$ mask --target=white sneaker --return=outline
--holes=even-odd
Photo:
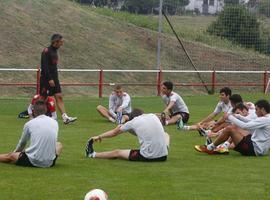
[[[77,117],[67,117],[64,121],[63,119],[64,124],[67,124],[65,125],[75,122],[77,119]]]

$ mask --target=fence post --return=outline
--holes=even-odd
[[[156,84],[157,88],[157,96],[160,96],[160,92],[162,79],[162,70],[159,70],[158,74],[157,75],[157,86]]]
[[[216,93],[215,92],[216,82],[216,72],[215,69],[212,73],[212,94]]]
[[[36,78],[36,94],[40,94],[40,71],[41,71],[39,67],[37,67]]]
[[[101,69],[99,73],[99,98],[102,98],[103,90],[103,70]]]
[[[269,79],[268,75],[268,71],[265,71],[263,75],[263,90],[264,94],[266,91]]]

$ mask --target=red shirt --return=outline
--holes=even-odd
[[[46,100],[45,99],[45,103],[47,107],[47,112],[48,112],[52,113],[56,111],[55,102],[53,97],[48,96]],[[31,103],[33,105],[34,105],[36,101],[40,100],[44,100],[42,99],[44,98],[39,95],[35,95],[32,100]]]

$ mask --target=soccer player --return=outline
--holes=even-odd
[[[46,115],[53,118],[53,119],[57,120],[57,115],[56,111],[55,102],[53,97],[47,96],[35,95],[32,100],[26,111],[21,112],[18,116],[20,118],[26,118],[30,117],[30,119],[34,118],[33,113],[33,109],[34,105],[37,101],[42,100],[44,101],[47,107],[47,111]],[[27,116],[29,117],[26,117]]]
[[[106,118],[110,121],[114,123],[118,121],[118,124],[124,123],[129,120],[129,116],[131,112],[131,99],[128,93],[124,92],[122,86],[120,85],[116,85],[116,86],[109,98],[109,109],[105,108],[104,106],[100,105],[97,106],[97,110],[102,116]],[[116,119],[119,117],[120,117],[120,119]]]
[[[162,82],[161,91],[163,95],[162,94],[162,99],[166,107],[165,108],[161,114],[160,118],[162,123],[164,126],[172,124],[175,124],[176,122],[181,123],[187,123],[189,119],[189,111],[187,106],[181,96],[173,91],[173,83],[169,81]]]
[[[40,167],[45,168],[54,166],[57,158],[60,155],[62,148],[61,142],[57,142],[58,132],[58,125],[57,121],[45,115],[47,111],[46,106],[43,101],[37,101],[34,106],[33,114],[35,118],[27,122],[24,126],[22,135],[16,148],[13,152],[6,154],[0,154],[0,162],[10,163],[14,163],[19,166],[36,167]],[[28,141],[30,141],[30,144],[28,148],[24,149]]]
[[[58,77],[58,66],[57,68],[58,60],[58,50],[63,44],[64,43],[62,35],[58,34],[53,34],[51,38],[51,45],[43,50],[43,51],[41,55],[41,67],[40,88],[40,94],[43,96],[54,96],[59,110],[60,110],[64,124],[68,124],[73,122],[77,120],[77,118],[75,117],[70,117],[66,114],[62,93],[60,83]]]
[[[93,158],[107,158],[105,159],[116,158],[125,159],[131,161],[143,161],[147,162],[156,161],[166,161],[168,153],[169,141],[169,135],[165,132],[161,123],[158,117],[154,114],[143,114],[143,111],[139,109],[134,109],[130,116],[130,121],[122,125],[118,125],[116,128],[89,139],[86,148],[86,156]],[[137,136],[140,145],[140,149],[136,149],[116,150],[104,152],[95,152],[93,148],[93,142],[100,141],[105,138],[109,138],[114,137],[128,130],[133,135]]]
[[[223,87],[225,88],[220,89],[220,94],[219,96],[220,100],[216,106],[213,112],[203,119],[198,123],[194,125],[186,126],[181,125],[183,124],[177,124],[177,128],[179,129],[188,130],[198,130],[200,134],[200,135],[205,136],[205,130],[203,129],[213,129],[214,132],[218,131],[226,126],[224,119],[220,118],[217,122],[213,121],[214,118],[222,112],[224,113],[231,112],[231,111],[233,108],[231,104],[230,98],[232,97],[231,94],[231,89],[227,87]],[[233,101],[236,98],[232,98]],[[239,100],[237,96],[238,102]],[[241,101],[242,103],[242,98]]]
[[[200,146],[196,144],[195,148],[197,151],[206,153],[211,154],[215,154],[215,148],[220,144],[227,140],[231,136],[233,143],[237,146],[235,146],[234,150],[239,152],[243,155],[248,156],[260,156],[265,155],[268,153],[270,146],[270,103],[266,100],[260,100],[255,103],[256,115],[259,117],[250,121],[246,122],[241,121],[231,114],[227,114],[226,118],[230,120],[234,125],[231,125],[225,128],[222,134],[212,143],[206,146],[204,145]]]

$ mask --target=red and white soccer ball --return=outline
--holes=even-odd
[[[108,200],[108,195],[103,190],[99,189],[94,189],[90,191],[85,195],[85,196],[84,200]]]

